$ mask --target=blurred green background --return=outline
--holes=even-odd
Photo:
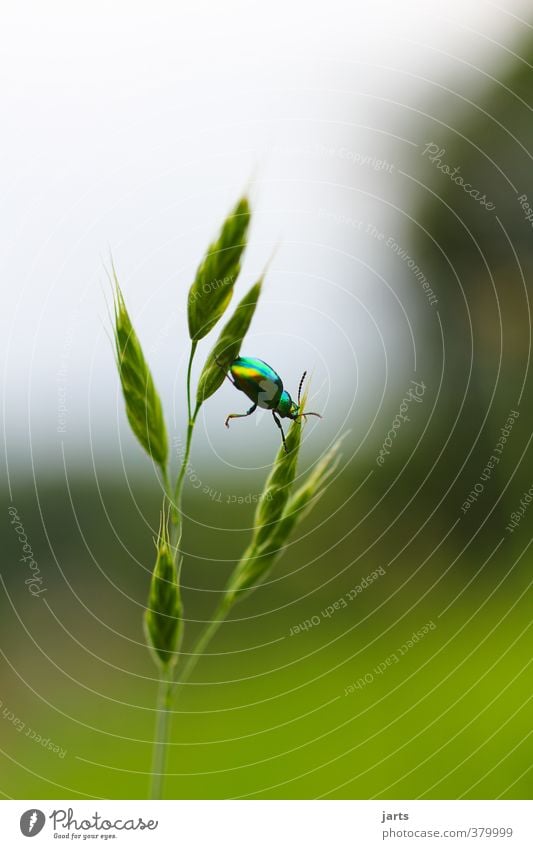
[[[237,607],[176,704],[166,793],[169,798],[311,798],[325,794],[333,798],[455,798],[528,797],[529,656],[527,628],[532,608],[526,598],[530,558],[507,539],[484,568],[491,546],[449,535],[444,518],[435,519],[419,533],[416,516],[427,512],[423,491],[393,529],[377,540],[400,510],[398,504],[378,503],[383,492],[366,490],[364,499],[354,496],[354,485],[366,471],[356,466],[347,470],[281,562],[271,583]],[[141,617],[149,575],[133,558],[150,565],[154,554],[149,537],[136,518],[127,489],[111,482],[102,485],[102,501],[129,553],[118,542],[93,491],[82,480],[71,483],[72,504],[62,488],[49,484],[39,489],[49,540],[41,536],[37,519],[27,523],[33,543],[52,547],[57,561],[46,562],[47,575],[57,575],[48,587],[48,608],[28,597],[14,577],[8,591],[17,613],[8,607],[2,619],[3,686],[7,703],[24,722],[68,751],[64,759],[44,750],[5,722],[1,725],[10,795],[27,798],[83,797],[142,798],[146,795],[156,685],[152,663],[142,642]],[[202,551],[203,561],[189,560],[184,577],[187,616],[207,620],[231,565],[220,564],[220,536],[188,528],[190,548]],[[319,614],[380,565],[386,572],[341,610],[308,631],[290,636],[291,628]],[[186,505],[206,522],[231,525],[236,512],[190,497]],[[145,515],[157,515],[159,504],[155,482],[135,480],[134,492]],[[429,622],[438,626],[381,675],[372,672]],[[229,560],[241,551],[246,534],[224,535],[224,553]],[[16,496],[20,515],[34,516],[38,508],[32,496]],[[345,689],[370,672],[373,682],[345,696]],[[91,556],[69,526],[77,523],[91,547]],[[192,622],[185,648],[199,624]],[[317,529],[316,518],[328,520]]]
[[[391,103],[396,129],[411,140],[408,150],[392,137],[384,148],[409,199],[375,250],[373,271],[397,287],[398,299],[380,289],[386,328],[402,324],[407,312],[418,364],[413,370],[411,348],[384,338],[390,360],[383,400],[368,414],[369,432],[364,438],[359,409],[349,410],[355,390],[354,364],[342,359],[328,364],[335,393],[323,423],[308,426],[301,464],[308,469],[333,436],[351,426],[340,471],[315,510],[303,523],[269,581],[235,609],[175,702],[166,788],[167,798],[529,798],[531,793],[531,676],[531,507],[512,534],[505,528],[533,481],[530,293],[533,267],[533,232],[517,197],[525,194],[533,206],[533,45],[521,37],[512,41],[515,54],[493,47],[493,56],[461,77],[461,64],[449,88],[419,78],[418,109]],[[12,798],[146,798],[156,691],[155,670],[143,640],[142,625],[161,499],[159,480],[130,438],[120,410],[128,473],[115,461],[60,463],[36,472],[31,454],[11,465],[6,501],[15,504],[46,582],[46,594],[34,600],[21,580],[20,547],[8,520],[3,527],[1,646],[1,793]],[[267,470],[223,462],[201,432],[191,457],[203,487],[186,486],[183,591],[187,622],[185,653],[213,610],[224,583],[248,539],[254,508],[245,497],[261,491]],[[230,433],[266,465],[277,449],[277,437],[265,420],[257,427],[239,421]],[[412,378],[427,385],[422,403],[411,409],[382,468],[375,460]],[[520,411],[499,461],[476,502],[464,513],[460,507],[481,477],[511,410]],[[496,204],[491,212],[466,193],[421,152],[430,143],[445,151],[441,158]],[[439,302],[431,305],[407,261],[385,245],[392,234],[429,280]],[[386,572],[328,619],[321,613],[380,566]],[[374,671],[429,622],[436,626],[381,674]],[[350,192],[342,215],[361,216],[361,196]],[[62,749],[62,757],[25,735],[29,728]],[[223,405],[240,410],[241,398],[226,387]],[[291,636],[291,628],[316,616],[320,624]],[[363,356],[360,369],[374,382],[373,361]],[[342,301],[323,308],[341,321]],[[115,433],[115,408],[101,415]],[[355,236],[344,226],[342,240],[347,250]],[[183,374],[172,389],[182,398]],[[232,495],[243,496],[244,504],[227,503]],[[346,689],[362,678],[365,683],[347,694]],[[220,223],[210,216],[209,232]]]

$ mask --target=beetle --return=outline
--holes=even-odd
[[[304,372],[299,384],[297,404],[294,402],[290,394],[284,389],[282,380],[275,370],[262,360],[255,358],[238,356],[231,364],[227,376],[234,386],[248,396],[253,403],[249,410],[242,414],[229,414],[225,421],[225,426],[229,428],[229,421],[234,418],[246,417],[252,414],[258,407],[270,410],[274,420],[281,433],[283,447],[288,451],[280,418],[288,418],[292,420],[312,415],[322,418],[320,414],[314,412],[300,413],[301,391],[307,372]]]

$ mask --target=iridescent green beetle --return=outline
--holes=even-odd
[[[321,418],[320,414],[312,412],[306,413],[300,413],[300,402],[302,386],[307,372],[302,375],[298,391],[298,403],[294,402],[288,392],[284,390],[282,381],[278,374],[266,363],[259,359],[239,356],[232,363],[229,369],[228,378],[238,390],[244,392],[253,403],[249,410],[243,414],[231,414],[226,417],[225,425],[229,428],[229,419],[250,416],[258,407],[271,410],[275,422],[280,431],[284,447],[287,452],[284,433],[280,418],[288,418],[294,420],[300,417],[316,416]]]

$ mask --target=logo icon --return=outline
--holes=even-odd
[[[46,820],[45,814],[40,809],[29,809],[23,813],[20,819],[20,829],[23,835],[27,837],[32,837],[37,835],[42,829]]]

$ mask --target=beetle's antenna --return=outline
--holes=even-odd
[[[315,412],[307,412],[305,413],[299,414],[298,418],[299,417],[307,418],[309,416],[314,416],[318,417],[322,419],[323,417],[322,415]]]
[[[299,387],[298,390],[298,406],[300,406],[301,392],[303,384],[304,381],[307,373],[305,370],[300,381]]]
[[[302,388],[305,378],[307,374],[307,371],[304,371],[299,385],[298,392],[298,407],[300,407],[301,395]],[[299,418],[301,417],[305,418],[308,416],[314,416],[322,418],[322,415],[315,412],[307,412],[305,413],[301,413],[295,418]]]

